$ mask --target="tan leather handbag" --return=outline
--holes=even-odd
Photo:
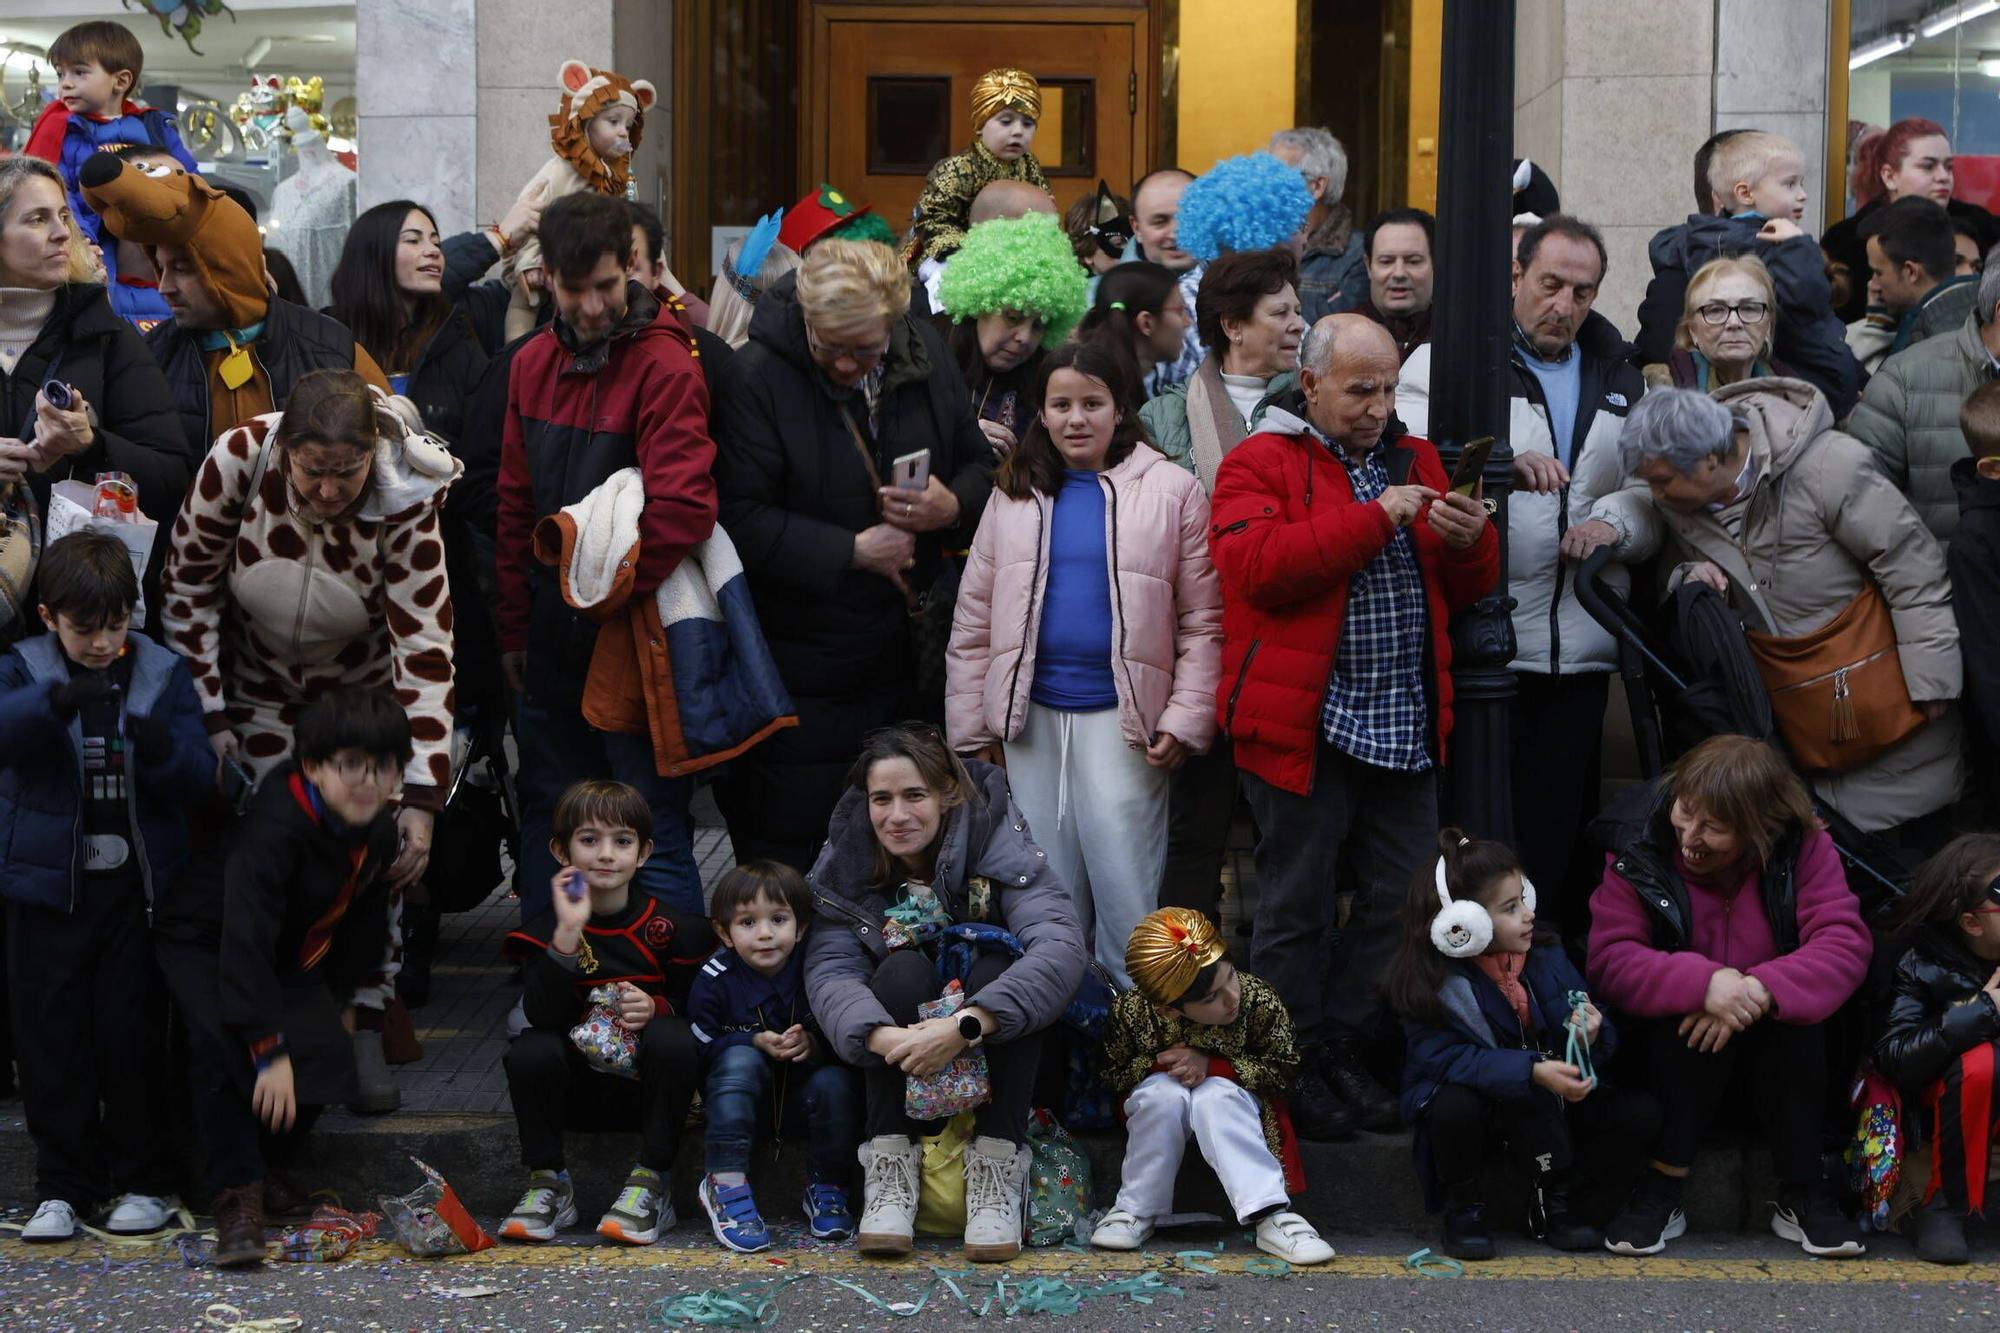
[[[1769,696],[1777,727],[1800,768],[1841,774],[1863,766],[1904,740],[1926,722],[1925,714],[1912,703],[1901,669],[1894,623],[1886,600],[1872,579],[1836,617],[1810,634],[1789,637],[1746,632],[1749,648]]]

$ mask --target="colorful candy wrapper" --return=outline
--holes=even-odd
[[[984,1050],[974,1049],[954,1058],[949,1065],[933,1074],[912,1076],[906,1079],[906,1115],[919,1122],[944,1120],[990,1100],[991,1090]],[[962,983],[955,979],[948,983],[940,998],[918,1005],[919,1020],[952,1015],[964,1006],[965,998]]]
[[[411,1193],[398,1197],[383,1196],[380,1200],[382,1211],[400,1243],[416,1257],[435,1257],[463,1253],[474,1253],[492,1247],[496,1242],[479,1226],[444,1179],[419,1159],[410,1159],[426,1179],[424,1184]]]
[[[636,1080],[639,1033],[627,1028],[619,1019],[615,1006],[618,992],[615,986],[606,985],[593,988],[588,995],[590,1006],[583,1019],[570,1033],[570,1038],[590,1066],[596,1070]]]
[[[382,1220],[380,1214],[370,1213],[356,1214],[330,1204],[321,1204],[312,1214],[306,1223],[283,1231],[279,1239],[279,1260],[287,1262],[314,1263],[337,1262],[347,1256],[362,1240],[373,1236]]]

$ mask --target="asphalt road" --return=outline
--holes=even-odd
[[[951,1248],[927,1250],[914,1262],[887,1267],[788,1238],[770,1255],[727,1260],[684,1228],[671,1243],[640,1251],[585,1246],[511,1247],[447,1261],[405,1260],[378,1243],[337,1265],[277,1265],[245,1275],[184,1267],[167,1248],[110,1247],[93,1239],[51,1249],[0,1241],[0,1328],[12,1333],[227,1329],[233,1322],[296,1316],[303,1330],[654,1330],[698,1325],[664,1323],[661,1302],[692,1292],[761,1283],[775,1304],[769,1327],[787,1330],[961,1330],[984,1322],[1107,1330],[1532,1330],[1872,1330],[1882,1333],[2000,1323],[2000,1243],[1986,1242],[1972,1267],[1951,1271],[1917,1264],[1896,1241],[1882,1247],[1896,1257],[1844,1263],[1816,1261],[1768,1238],[1689,1239],[1660,1261],[1558,1256],[1520,1240],[1464,1276],[1423,1277],[1403,1264],[1412,1240],[1340,1238],[1341,1256],[1328,1270],[1271,1275],[1243,1271],[1250,1253],[1237,1234],[1226,1235],[1212,1273],[1179,1267],[1170,1249],[1125,1259],[1043,1250],[1005,1268],[1008,1302],[1037,1294],[1033,1278],[1055,1279],[1087,1293],[1105,1282],[1166,1282],[1180,1292],[1155,1291],[1148,1306],[1115,1294],[1086,1298],[1080,1314],[974,1318],[973,1312],[994,1295],[995,1269],[957,1280],[971,1310],[933,1281],[932,1266],[964,1271]],[[901,1319],[836,1280],[852,1282],[886,1303],[911,1302],[932,1285],[925,1309]],[[244,1333],[283,1333],[277,1325],[243,1324]],[[1188,1237],[1177,1244],[1215,1246],[1215,1238]]]

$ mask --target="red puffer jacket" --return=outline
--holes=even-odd
[[[1275,407],[1266,412],[1259,431],[1227,454],[1219,471],[1211,503],[1210,551],[1224,588],[1224,649],[1217,703],[1221,727],[1234,741],[1236,765],[1283,790],[1305,795],[1313,783],[1323,707],[1340,640],[1351,578],[1385,547],[1395,529],[1379,504],[1356,504],[1345,467],[1292,413]],[[1435,758],[1441,765],[1452,724],[1449,617],[1492,589],[1499,574],[1497,533],[1490,525],[1470,548],[1453,552],[1421,519],[1411,528],[1427,594],[1430,635],[1427,657]],[[1423,484],[1443,492],[1449,483],[1433,445],[1417,436],[1405,435],[1383,440],[1391,484]]]

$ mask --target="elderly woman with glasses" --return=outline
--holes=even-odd
[[[1796,379],[1797,373],[1771,356],[1779,309],[1770,270],[1755,256],[1717,258],[1702,266],[1687,284],[1684,313],[1667,360],[1644,367],[1648,384],[1709,392],[1743,380],[1775,375]]]
[[[768,643],[800,721],[731,764],[718,792],[739,861],[767,856],[807,870],[863,736],[900,717],[943,718],[943,657],[960,554],[970,545],[992,485],[993,453],[976,422],[964,376],[934,329],[909,315],[910,277],[889,248],[875,242],[829,239],[812,246],[798,271],[780,280],[758,302],[747,341],[717,380],[715,431],[721,520],[740,553]]]

